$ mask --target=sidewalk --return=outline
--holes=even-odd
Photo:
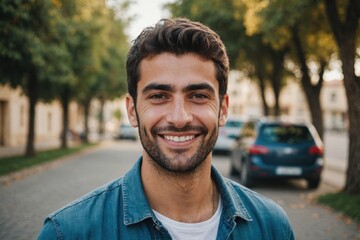
[[[328,185],[329,185],[338,189],[343,189],[346,183],[346,179],[347,165],[348,164],[347,160],[338,161],[334,160],[329,160],[325,162],[325,166],[324,170],[322,174],[322,181]]]
[[[5,146],[0,146],[0,158],[5,157],[19,155],[23,155],[25,152],[26,146],[24,145],[22,146],[11,147]],[[59,148],[60,144],[61,144],[59,140],[55,141],[45,142],[36,143],[35,146],[36,151],[46,150],[51,149]]]
[[[20,155],[24,155],[26,147],[26,145],[21,145],[23,146],[16,146],[12,147],[4,146],[0,146],[0,158],[4,157]],[[35,151],[42,151],[52,149],[56,149],[60,147],[61,145],[61,141],[62,140],[58,139],[56,140],[36,142],[35,143]],[[112,137],[111,133],[107,133],[103,136],[99,136],[97,133],[91,132],[90,131],[88,138],[89,142],[98,142],[100,141],[112,139]],[[68,142],[68,146],[70,147],[75,146],[80,143],[80,140],[73,140],[69,138]]]

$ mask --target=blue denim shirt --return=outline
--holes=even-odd
[[[143,240],[152,239],[172,239],[163,225],[155,216],[148,202],[143,189],[140,171],[142,158],[124,176],[110,183],[95,190],[48,216],[37,239],[104,239],[108,240],[123,239],[139,239]],[[222,176],[216,169],[212,166],[212,176],[220,192],[223,203],[223,208],[217,236],[217,240],[228,239],[287,240],[294,239],[293,232],[285,212],[276,203]]]

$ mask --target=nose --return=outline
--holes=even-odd
[[[190,110],[190,106],[187,105],[185,100],[180,97],[176,98],[175,97],[173,104],[171,104],[171,108],[168,113],[166,118],[167,122],[178,128],[181,128],[192,122],[193,118],[193,117]]]

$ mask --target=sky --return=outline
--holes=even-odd
[[[131,40],[135,39],[140,33],[144,28],[155,24],[159,20],[164,17],[168,17],[168,12],[162,9],[162,5],[169,2],[173,2],[173,0],[134,0],[134,2],[131,6],[129,10],[129,16],[136,16],[129,27],[128,32]]]

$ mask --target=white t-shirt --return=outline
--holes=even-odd
[[[215,240],[217,236],[218,228],[220,221],[221,214],[222,210],[222,202],[220,197],[218,207],[214,215],[209,219],[203,222],[195,223],[185,223],[176,221],[169,218],[153,210],[155,216],[159,219],[169,232],[173,240]]]

